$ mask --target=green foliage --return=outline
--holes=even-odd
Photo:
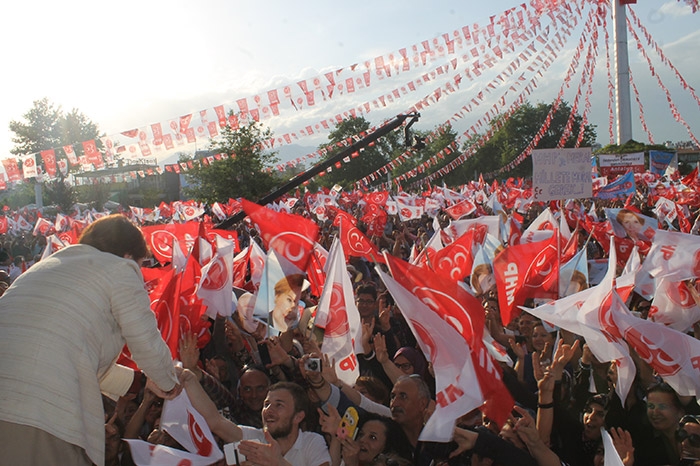
[[[61,178],[45,183],[43,193],[45,204],[50,205],[55,205],[60,207],[62,213],[70,213],[74,204],[76,203],[77,197],[76,190]]]
[[[448,184],[462,184],[471,179],[476,179],[480,173],[488,173],[499,169],[517,158],[532,140],[543,124],[551,108],[551,104],[540,103],[535,106],[526,102],[518,108],[508,120],[502,123],[503,116],[499,116],[491,122],[492,128],[503,124],[486,143],[480,148],[463,164],[444,177],[443,181]],[[562,135],[571,111],[570,107],[567,102],[562,102],[553,116],[549,129],[540,140],[536,149],[551,148],[556,148]],[[503,177],[516,176],[530,177],[532,173],[532,162],[530,156],[510,171],[502,174]],[[575,114],[571,134],[563,147],[574,148],[582,120],[581,116]],[[595,126],[586,124],[581,147],[591,146],[595,141],[596,135]],[[463,146],[462,151],[470,150],[471,143],[477,139],[473,139]]]
[[[109,200],[110,194],[110,183],[95,182],[94,183],[81,186],[79,190],[76,191],[76,200],[82,203],[87,204],[92,208],[94,208],[99,211],[103,210],[104,204]]]
[[[87,117],[76,109],[67,114],[64,113],[60,106],[56,106],[47,99],[47,97],[33,102],[33,107],[23,115],[24,121],[12,120],[9,125],[10,130],[15,134],[11,141],[16,145],[9,151],[15,155],[30,154],[53,148],[61,148],[66,145],[76,144],[75,149],[77,154],[82,154],[82,147],[77,143],[99,138],[99,127]],[[62,149],[56,151],[56,159],[65,158],[65,155]],[[37,157],[37,164],[42,167],[43,163],[41,157]]]
[[[319,185],[329,187],[338,184],[344,188],[351,188],[354,183],[383,166],[391,159],[399,155],[403,150],[403,136],[394,131],[376,141],[374,145],[366,147],[355,157],[350,156],[349,161],[341,161],[338,166],[333,166],[332,170],[321,177],[317,177],[316,181]],[[329,133],[329,144],[318,148],[335,147],[324,157],[325,161],[344,150],[345,146],[337,147],[336,144],[352,136],[361,135],[372,126],[363,116],[345,119],[337,125],[334,130]]]
[[[189,186],[183,190],[187,197],[208,203],[225,202],[230,198],[244,197],[254,201],[271,191],[280,182],[268,169],[278,162],[277,153],[264,151],[261,144],[272,137],[272,132],[260,123],[252,121],[234,130],[229,126],[222,128],[221,139],[211,144],[210,149],[211,153],[225,153],[231,157],[216,161],[208,165],[195,164],[185,175]],[[187,155],[180,160],[182,161],[191,159]]]
[[[8,206],[12,209],[18,209],[35,202],[35,198],[34,185],[29,183],[20,183],[3,193],[0,202],[1,203]]]
[[[648,153],[649,150],[670,151],[665,145],[649,145],[632,140],[630,140],[621,145],[614,144],[610,144],[603,147],[594,152],[595,155],[602,154],[622,154],[644,152]]]
[[[391,178],[395,178],[414,169],[423,164],[451,144],[455,142],[457,134],[449,123],[439,127],[434,131],[435,135],[432,139],[428,140],[430,133],[425,131],[412,130],[412,134],[416,137],[425,139],[426,144],[423,149],[409,151],[410,157],[401,164],[393,169]],[[446,159],[450,160],[455,157],[456,150],[446,155]],[[439,160],[440,166],[443,166],[443,160]],[[430,166],[426,169],[430,172]]]

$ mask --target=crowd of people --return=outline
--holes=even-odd
[[[0,300],[0,411],[0,455],[11,464],[69,464],[98,464],[127,466],[135,463],[125,439],[138,439],[179,449],[184,449],[159,423],[164,402],[184,391],[221,446],[235,444],[236,458],[224,457],[216,464],[291,465],[476,465],[601,466],[610,451],[604,451],[607,434],[624,466],[700,465],[700,407],[695,397],[681,396],[632,350],[637,373],[626,400],[616,394],[617,361],[597,361],[584,337],[555,327],[525,311],[503,326],[495,280],[464,277],[483,307],[488,334],[506,350],[511,363],[499,362],[503,381],[515,402],[510,418],[499,424],[476,409],[458,418],[451,443],[422,441],[420,433],[436,407],[436,378],[431,362],[424,354],[398,306],[368,259],[352,257],[347,265],[362,326],[362,353],[356,354],[361,376],[351,385],[338,378],[335,361],[326,356],[311,313],[319,300],[298,276],[279,291],[298,298],[306,311],[291,319],[288,311],[272,309],[268,320],[278,320],[283,331],[274,336],[245,309],[254,305],[255,293],[239,293],[231,316],[212,317],[208,344],[200,345],[201,335],[182,333],[175,365],[157,330],[136,264],[148,255],[138,229],[119,214],[98,220],[82,233],[80,241],[32,265],[15,280],[8,268],[7,284],[13,283]],[[449,224],[450,217],[442,210],[434,218],[427,215],[404,223],[391,214],[382,234],[370,236],[376,246],[404,260],[427,246],[431,237]],[[604,208],[632,207],[654,217],[652,210],[628,200],[603,202],[577,201],[582,213],[597,208],[600,218],[605,218]],[[114,374],[113,364],[124,342],[142,371]],[[248,222],[237,225],[240,248],[255,240],[263,248],[259,235]],[[331,220],[321,221],[319,243],[328,249],[338,230]],[[642,318],[647,318],[651,301],[633,292],[628,305]],[[548,206],[534,202],[522,215],[523,231]],[[605,248],[593,239],[581,242],[593,259],[606,257]],[[360,220],[361,205],[347,210]],[[300,203],[295,213],[311,217]],[[687,332],[700,336],[700,327],[694,325]]]

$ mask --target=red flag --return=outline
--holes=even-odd
[[[466,199],[462,201],[445,209],[445,210],[455,221],[466,215],[468,215],[476,211],[476,206],[470,199]]]
[[[556,230],[549,240],[538,242],[522,244],[506,248],[495,257],[493,265],[498,292],[498,298],[503,324],[507,325],[519,312],[516,307],[524,304],[526,299],[536,297],[554,299],[558,298],[558,286],[559,260],[557,246],[558,234]]]
[[[56,166],[55,149],[45,150],[40,152],[40,154],[44,163],[44,167],[49,177],[54,178],[56,175]]]
[[[444,442],[452,439],[454,424],[457,418],[483,404],[485,392],[478,387],[474,387],[472,382],[475,378],[481,381],[474,363],[474,358],[465,358],[464,353],[475,354],[475,350],[468,345],[453,327],[441,319],[439,315],[431,311],[429,307],[409,290],[380,270],[379,275],[401,309],[424,354],[433,366],[436,382],[436,405],[435,410],[421,432],[420,440]],[[507,411],[502,419],[492,418],[498,423],[506,421],[508,413],[512,408],[512,399],[499,400]]]
[[[2,159],[2,163],[4,167],[6,173],[10,182],[17,182],[22,180],[22,178],[16,158],[5,158],[7,159]]]
[[[422,268],[417,267],[387,254],[384,254],[392,276],[399,284],[420,299],[434,312],[445,320],[461,334],[471,349],[472,360],[482,392],[486,401],[482,409],[485,414],[500,425],[509,417],[513,404],[512,397],[502,382],[500,367],[495,364],[483,341],[483,331],[485,323],[485,316],[482,304],[455,281],[445,279]]]
[[[176,273],[175,269],[171,269],[169,273],[161,278],[160,282],[156,288],[150,293],[151,303],[151,308],[156,317],[158,329],[160,330],[163,339],[171,350],[171,354],[175,360],[178,356],[178,352],[180,332],[179,329],[180,320],[179,299],[181,280],[181,275]]]
[[[193,221],[181,224],[171,224],[144,226],[142,230],[151,251],[156,259],[163,264],[167,263],[172,261],[173,251],[173,239],[177,239],[184,255],[188,254],[198,236],[199,228],[199,222]]]
[[[45,219],[40,217],[37,221],[33,231],[33,235],[36,236],[40,235],[42,236],[46,236],[55,232],[53,223]]]
[[[315,325],[325,329],[322,347],[324,355],[337,361],[337,366],[338,377],[347,383],[353,383],[360,374],[356,357],[355,346],[361,346],[362,326],[360,315],[354,301],[352,284],[346,268],[344,255],[340,241],[336,237],[329,253],[327,272],[327,279],[320,297],[315,318]]]
[[[260,230],[262,239],[266,248],[273,249],[279,254],[291,262],[301,270],[306,270],[314,244],[317,240],[319,235],[319,226],[314,222],[298,215],[276,212],[242,198],[243,209]]]
[[[446,279],[458,281],[463,279],[471,274],[474,258],[472,249],[475,237],[476,230],[473,226],[464,234],[460,236],[453,242],[432,254],[428,253],[426,263],[438,275]]]
[[[86,141],[81,143],[83,147],[85,156],[89,163],[93,164],[96,169],[104,168],[104,162],[102,156],[98,150],[96,144],[94,140]]]
[[[356,220],[348,213],[329,205],[328,208],[337,213],[333,223],[334,226],[339,226],[339,235],[347,261],[348,257],[361,257],[375,263],[384,263],[383,257],[376,246],[356,227]]]
[[[310,261],[306,271],[310,286],[311,293],[315,296],[320,296],[324,285],[326,281],[325,266],[329,254],[320,244],[316,243],[313,250]]]

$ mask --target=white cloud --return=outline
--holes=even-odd
[[[685,3],[675,0],[677,1],[669,1],[663,4],[658,10],[658,14],[675,18],[691,15],[692,11],[691,7]]]

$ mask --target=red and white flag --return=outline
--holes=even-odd
[[[40,152],[40,154],[44,163],[44,167],[45,171],[49,176],[50,178],[54,178],[57,172],[56,169],[57,167],[56,162],[55,149],[45,150]]]
[[[161,445],[155,445],[139,440],[128,440],[134,462],[138,466],[162,466],[175,465],[206,466],[222,459],[223,455],[206,421],[202,416],[192,405],[185,390],[175,398],[164,403],[160,422],[163,429],[181,445],[187,450],[185,451]]]
[[[476,211],[476,205],[469,199],[464,199],[464,200],[445,209],[445,211],[452,219],[457,220],[464,216],[469,215]]]
[[[689,335],[661,324],[633,316],[628,310],[617,294],[613,292],[613,300],[612,305],[615,309],[615,319],[626,342],[634,349],[641,359],[650,365],[663,380],[673,387],[680,396],[700,396],[700,341]]]
[[[37,221],[33,230],[33,236],[39,236],[37,235],[46,236],[55,232],[54,223],[51,222],[42,217],[38,217]]]
[[[22,157],[20,157],[22,164],[23,177],[26,179],[36,177],[38,176],[38,174],[35,156],[34,154],[30,154]]]
[[[526,298],[547,298],[554,299],[558,297],[559,253],[557,245],[558,235],[556,231],[549,240],[535,243],[520,244],[508,247],[498,254],[494,259],[493,266],[498,292],[499,303],[503,324],[507,325],[519,312],[516,307],[524,304]]]
[[[201,276],[196,294],[199,296],[207,307],[206,315],[214,319],[218,316],[229,317],[232,311],[231,306],[233,298],[232,286],[233,284],[233,253],[234,243],[218,236],[216,238],[216,249],[212,258],[201,270]]]
[[[246,213],[259,229],[265,246],[269,249],[274,249],[281,256],[291,262],[301,270],[305,270],[315,243],[319,235],[319,226],[314,222],[298,215],[283,213],[278,213],[242,198],[242,204]]]
[[[697,236],[684,233],[657,230],[653,240],[651,248],[643,264],[643,269],[649,272],[654,277],[673,274],[673,279],[677,281],[700,277],[700,243]]]
[[[436,313],[431,311],[424,302],[377,267],[377,272],[399,307],[427,359],[431,362],[435,373],[436,385],[436,408],[422,430],[419,439],[423,441],[448,442],[452,439],[455,423],[458,418],[483,404],[484,398],[478,384],[474,383],[478,378],[471,358],[465,358],[464,354],[471,354],[472,350],[462,336]],[[512,405],[506,408],[510,411]]]
[[[503,383],[500,367],[495,364],[483,342],[483,336],[485,325],[485,316],[481,302],[455,281],[447,280],[423,268],[417,267],[385,253],[385,259],[392,275],[395,280],[424,303],[435,313],[449,323],[462,337],[471,349],[470,354],[479,385],[486,401],[481,409],[490,418],[502,425],[508,417],[513,404],[513,399]]]
[[[322,352],[334,361],[338,378],[349,384],[354,384],[360,374],[356,353],[362,352],[361,343],[362,330],[360,316],[354,301],[353,288],[350,278],[347,272],[343,248],[340,241],[336,236],[331,247],[326,268],[326,280],[317,308],[314,325],[324,329]]]
[[[223,458],[223,454],[218,447],[215,439],[202,415],[193,407],[185,390],[175,398],[164,403],[161,419],[161,427],[172,437],[189,452],[207,458],[211,461],[217,461]]]
[[[693,294],[689,284],[685,281],[675,281],[669,278],[661,277],[657,282],[656,290],[648,315],[648,319],[654,322],[665,325],[684,333],[688,331],[694,323],[700,321],[700,308],[693,297]]]
[[[618,382],[616,386],[616,391],[621,400],[625,400],[635,376],[635,367],[626,346],[612,319],[610,304],[614,272],[606,275],[601,284],[560,299],[539,306],[532,309],[521,308],[547,322],[584,337],[596,359],[602,362],[616,361],[618,372]]]
[[[473,267],[474,259],[473,247],[475,242],[475,236],[476,230],[472,228],[448,245],[437,251],[427,256],[427,265],[437,274],[447,279],[455,281],[462,280],[470,275]]]
[[[54,234],[46,237],[46,245],[43,252],[40,260],[43,260],[55,252],[62,249],[66,246],[60,238]]]
[[[346,212],[336,208],[330,208],[336,212],[336,216],[332,224],[339,227],[339,235],[343,248],[342,248],[347,257],[361,257],[375,263],[384,263],[383,257],[376,246],[357,227],[353,217]]]

